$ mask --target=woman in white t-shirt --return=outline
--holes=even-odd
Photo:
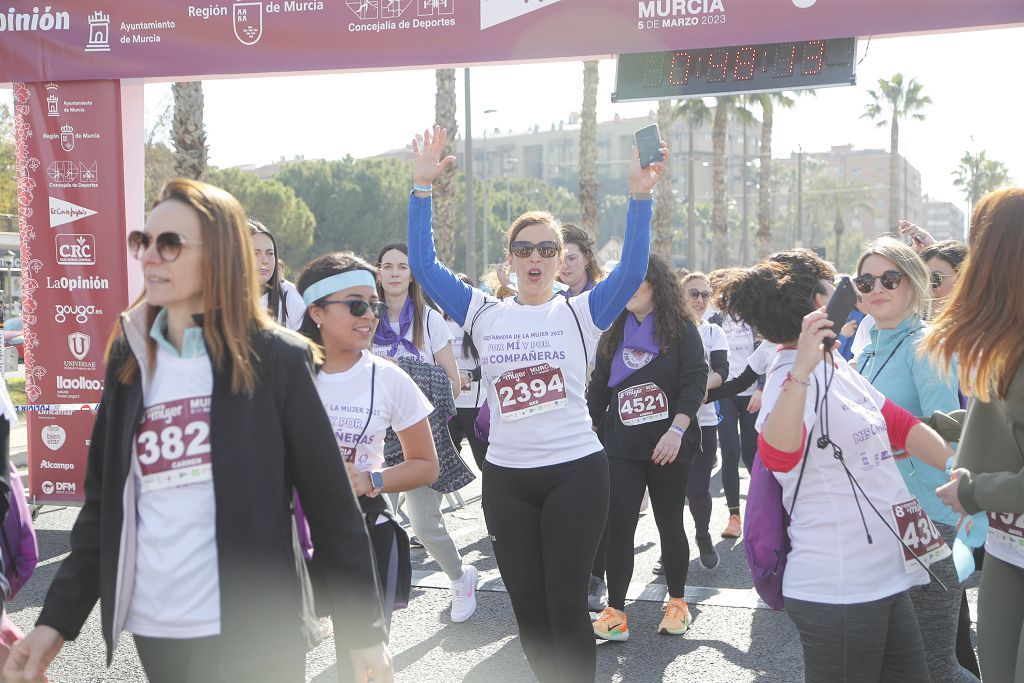
[[[168,183],[142,229],[128,234],[128,252],[141,262],[146,296],[122,314],[109,345],[104,391],[90,442],[84,504],[71,533],[71,549],[50,585],[36,628],[13,648],[4,670],[4,680],[45,680],[45,669],[65,642],[78,636],[98,600],[109,663],[123,631],[131,632],[147,679],[153,683],[200,681],[291,683],[305,680],[305,651],[321,636],[308,595],[313,575],[317,607],[334,616],[339,670],[358,680],[391,680],[391,666],[367,533],[313,380],[314,350],[308,340],[278,326],[258,303],[256,268],[243,209],[229,193],[200,181],[177,179]],[[291,502],[294,489],[305,502],[316,553],[310,575],[296,552]]]
[[[387,305],[388,315],[381,318],[373,338],[372,352],[385,359],[409,358],[443,367],[451,383],[453,397],[457,399],[460,394],[462,382],[452,347],[452,334],[442,314],[426,304],[419,284],[413,277],[409,266],[408,249],[404,243],[392,243],[382,248],[377,257],[379,298]],[[478,573],[473,566],[463,564],[461,554],[448,532],[441,512],[442,494],[429,486],[423,486],[406,492],[405,502],[414,535],[449,578],[452,597],[451,619],[455,622],[465,621],[476,611],[475,595]],[[391,497],[397,504],[398,496]]]
[[[311,260],[299,277],[298,286],[308,307],[301,332],[323,347],[325,357],[317,373],[317,388],[333,428],[353,489],[357,494],[377,560],[385,618],[389,619],[393,608],[407,604],[410,585],[408,539],[379,494],[405,491],[434,483],[438,475],[438,459],[427,418],[434,408],[409,375],[395,364],[368,352],[379,317],[386,315],[386,307],[377,297],[375,268],[351,253],[330,253]],[[384,468],[384,440],[388,427],[394,429],[405,453],[403,463]]]
[[[277,322],[293,330],[298,330],[301,325],[306,308],[300,295],[293,284],[284,279],[277,253],[276,240],[270,230],[258,220],[248,216],[247,223],[249,228],[257,269],[257,275],[262,291],[260,303]]]
[[[479,354],[471,338],[459,324],[446,316],[446,320],[453,336],[453,348],[458,366],[461,380],[461,391],[455,403],[457,412],[456,416],[448,422],[449,431],[456,449],[461,449],[463,439],[467,440],[478,468],[482,470],[487,448],[487,443],[478,438],[475,432],[475,423],[482,405],[487,395],[480,381],[481,374]],[[458,277],[471,287],[473,282],[467,275],[459,273]]]
[[[929,681],[921,634],[907,589],[929,581],[924,567],[950,552],[919,503],[907,490],[893,457],[901,449],[929,462],[944,463],[951,451],[941,437],[880,394],[837,353],[823,350],[822,339],[836,336],[823,308],[832,292],[833,268],[808,249],[794,249],[748,269],[734,271],[722,285],[720,300],[724,311],[748,321],[771,343],[783,345],[767,378],[759,420],[759,457],[781,486],[783,506],[792,515],[788,531],[791,547],[781,586],[786,609],[800,633],[804,655],[804,673],[806,681],[869,680]]]

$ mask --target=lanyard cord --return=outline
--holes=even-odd
[[[916,327],[908,332],[896,345],[882,364],[875,373],[873,377],[869,379],[869,382],[873,387],[875,382],[888,363],[906,340],[912,335],[922,328]],[[863,369],[858,368],[858,372],[863,376]],[[870,357],[874,358],[876,354],[873,352]]]
[[[375,394],[375,383],[376,363],[371,363],[371,387],[369,407],[366,420],[362,430],[357,438],[355,446],[357,450],[367,430],[370,422],[372,418],[372,414],[374,406]]]
[[[838,460],[844,469],[850,483],[865,530],[869,544],[873,542],[868,529],[860,503],[858,492],[872,509],[886,528],[896,537],[902,547],[908,550],[913,558],[945,591],[949,590],[935,574],[906,544],[897,532],[888,522],[872,502],[852,473],[845,462],[842,450],[829,436],[828,391],[835,376],[835,368],[834,364],[831,377],[828,376],[828,366],[832,363],[831,352],[826,352],[825,365],[826,379],[824,404],[821,411],[822,419],[822,435],[816,443],[819,448],[824,449],[831,444],[833,451],[833,457]]]

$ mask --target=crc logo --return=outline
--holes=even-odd
[[[81,361],[87,356],[91,345],[91,337],[87,334],[79,332],[68,334],[67,340],[69,349],[74,358]]]
[[[91,316],[103,314],[103,310],[91,305],[55,305],[55,322],[60,323],[65,323],[70,315],[74,317],[75,321],[81,324],[85,324]]]
[[[57,263],[63,265],[95,265],[95,237],[91,234],[56,234],[56,249]]]

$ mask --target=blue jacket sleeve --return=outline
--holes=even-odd
[[[461,326],[465,324],[466,317],[472,298],[473,288],[463,282],[449,269],[437,259],[431,224],[431,201],[429,197],[423,198],[410,194],[408,218],[408,241],[410,268],[414,277],[431,299],[451,318]]]
[[[599,283],[590,293],[589,304],[592,319],[597,327],[603,330],[610,326],[643,281],[646,273],[650,250],[650,226],[653,200],[636,200],[628,199],[627,222],[620,263],[609,277]]]

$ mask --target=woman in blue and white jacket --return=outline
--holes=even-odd
[[[546,211],[527,212],[509,226],[508,259],[519,281],[518,296],[501,302],[465,284],[436,259],[431,228],[430,185],[455,158],[441,158],[448,133],[438,127],[424,132],[422,144],[414,139],[413,190],[409,211],[409,256],[413,274],[433,300],[470,335],[480,353],[481,372],[492,410],[489,446],[483,470],[483,506],[498,565],[513,605],[525,654],[540,681],[594,681],[596,666],[595,642],[588,614],[588,579],[608,511],[609,485],[607,460],[591,424],[585,396],[588,369],[602,331],[612,324],[644,279],[649,253],[652,190],[665,166],[661,161],[642,169],[634,150],[631,174],[631,189],[621,265],[591,290],[567,299],[552,292],[563,252],[559,222]],[[663,159],[669,158],[662,142]]]
[[[916,416],[929,416],[935,411],[950,412],[960,407],[955,378],[955,364],[947,377],[927,358],[918,354],[918,348],[928,331],[922,319],[930,297],[929,270],[912,248],[892,238],[884,237],[871,243],[858,261],[855,283],[863,298],[863,310],[875,320],[868,344],[857,359],[857,370],[870,384],[898,406]],[[918,586],[909,591],[918,617],[932,681],[978,681],[977,677],[959,664],[956,654],[957,626],[963,595],[952,558],[947,557],[933,563],[930,568],[949,590],[933,585]],[[946,472],[931,466],[913,456],[896,462],[910,493],[916,497],[947,543],[952,544],[960,516],[940,501],[934,490],[949,481]]]

